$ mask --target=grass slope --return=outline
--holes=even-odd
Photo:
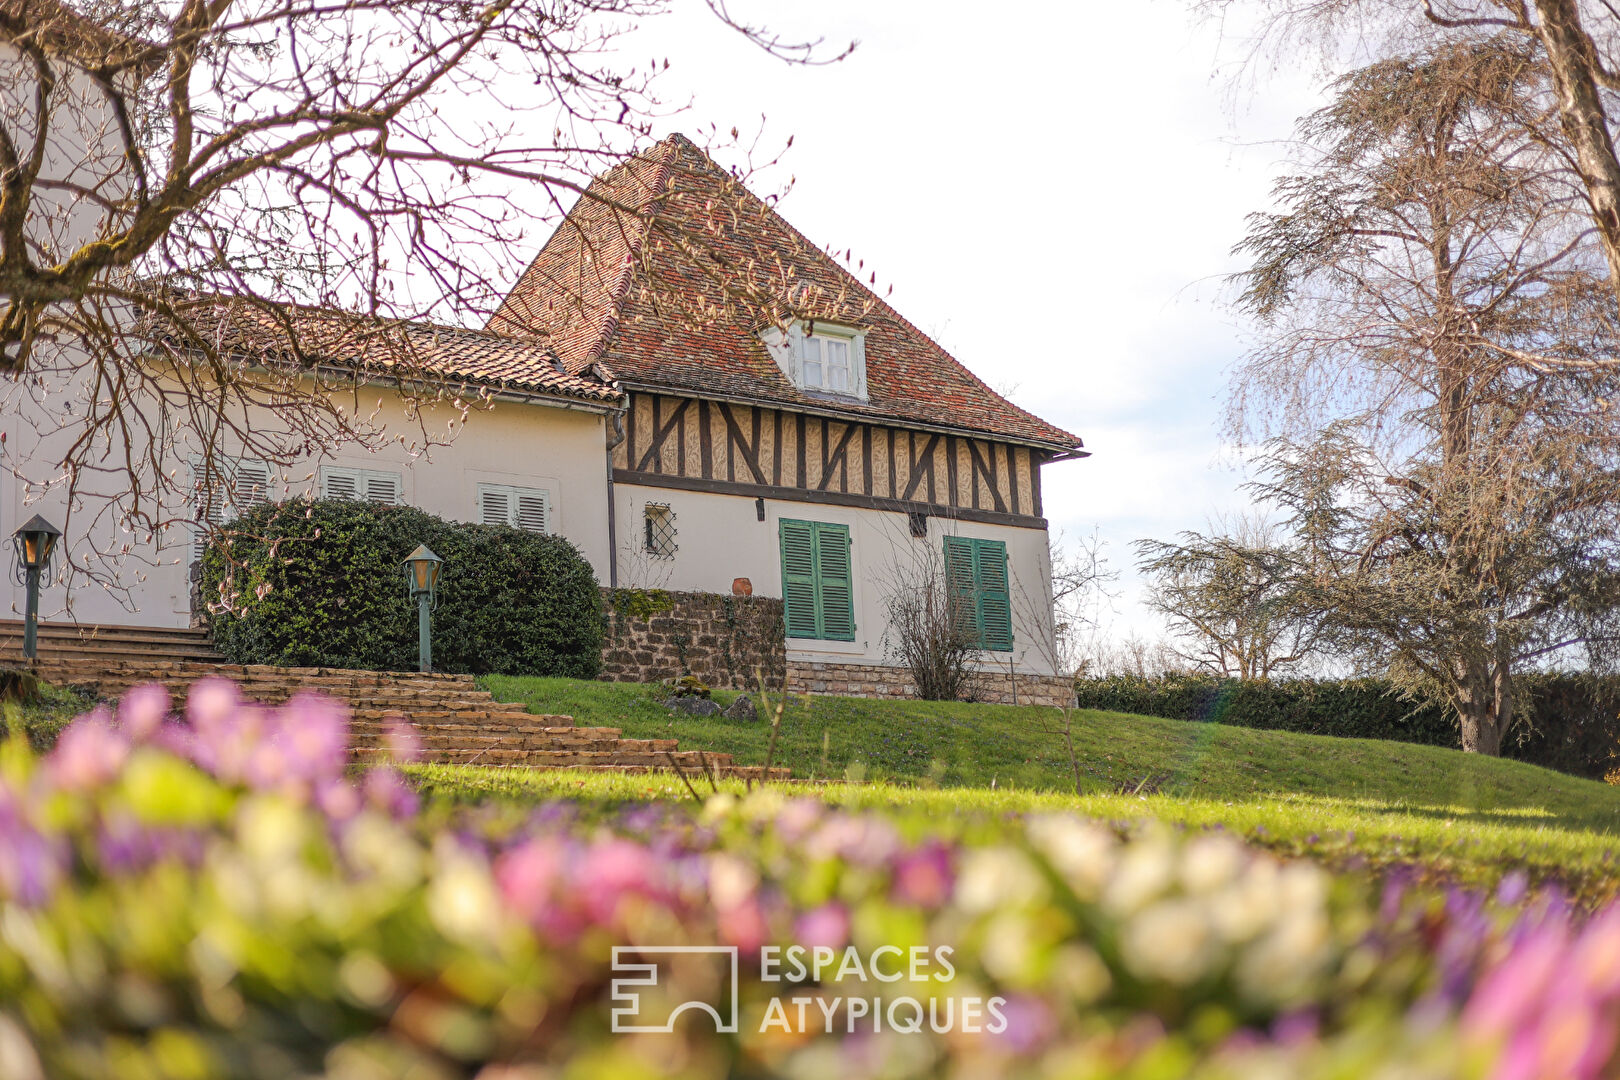
[[[817,787],[818,796],[843,805],[920,807],[939,816],[1063,809],[1119,822],[1126,828],[1148,820],[1189,828],[1223,828],[1287,855],[1309,856],[1341,868],[1405,869],[1484,887],[1519,869],[1536,882],[1559,881],[1582,901],[1593,902],[1619,894],[1620,789],[1513,761],[1481,758],[1446,749],[1372,740],[1348,740],[1089,711],[1075,713],[1074,734],[1084,793],[1077,797],[1055,710],[986,705],[821,697],[790,702],[775,759],[801,778],[838,780],[863,773],[877,783]],[[684,747],[730,752],[742,763],[763,762],[769,726],[671,715],[646,687],[567,680],[490,677],[486,684],[502,700],[524,700],[536,711],[572,714],[581,725],[616,726],[637,737],[679,737]],[[493,800],[526,804],[560,798],[603,805],[691,796],[673,776],[611,778],[582,774],[424,767],[417,774],[431,796],[449,802]],[[1143,777],[1168,778],[1151,797],[1128,793]]]
[[[1554,823],[1606,832],[1620,832],[1620,789],[1518,762],[1466,755],[1446,749],[1376,740],[1351,740],[1103,712],[1076,711],[1072,730],[1086,794],[1132,790],[1143,778],[1162,779],[1155,787],[1166,793],[1215,801],[1248,801],[1267,796],[1326,796],[1402,808],[1443,808],[1434,812],[1483,824]],[[944,787],[991,787],[1074,793],[1074,776],[1060,735],[1058,710],[981,704],[820,697],[790,699],[774,760],[805,780],[857,778]],[[580,725],[621,727],[629,737],[677,737],[684,748],[732,753],[741,764],[763,763],[769,738],[769,724],[671,714],[647,686],[573,680],[490,676],[483,681],[499,700],[524,701],[533,711],[571,714]],[[735,695],[715,692],[722,705]]]

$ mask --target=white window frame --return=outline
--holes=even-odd
[[[476,490],[475,517],[478,522],[485,524],[501,523],[543,535],[550,535],[553,531],[553,508],[549,490],[502,484],[479,483]],[[541,527],[537,529],[523,524],[523,500],[538,499],[541,505]],[[499,522],[493,521],[486,517],[486,497],[491,495],[501,496],[505,501],[504,520]]]
[[[386,505],[400,505],[403,501],[403,487],[402,474],[398,471],[322,465],[320,469],[320,492],[322,498],[353,498],[358,500]],[[347,481],[352,487],[354,494],[334,493],[332,485],[333,480]],[[388,488],[391,495],[386,499],[374,497],[374,488]]]
[[[191,461],[193,518],[190,539],[191,563],[200,562],[210,533],[208,524],[221,528],[234,520],[243,511],[274,500],[271,491],[275,478],[274,471],[268,463],[252,459],[220,458],[218,471],[232,474],[229,481],[233,493],[227,497],[222,492],[217,515],[210,523],[205,524],[202,518],[203,508],[198,504],[204,472],[204,459],[195,456]],[[255,472],[262,478],[258,481],[262,486],[257,498],[248,498],[245,502],[239,501],[240,491],[239,475],[244,471]]]
[[[786,329],[773,326],[762,332],[762,337],[770,353],[795,386],[809,393],[837,398],[868,400],[864,333],[861,329],[818,321],[800,321],[788,325]],[[826,346],[828,342],[845,345],[848,365],[848,386],[843,389],[832,389],[827,385]],[[807,364],[819,365],[820,381],[813,383],[807,379]]]

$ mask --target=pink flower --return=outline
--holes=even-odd
[[[893,899],[898,903],[936,909],[949,898],[954,880],[949,849],[942,843],[935,840],[902,855],[896,860],[893,879]]]
[[[841,949],[849,942],[850,920],[847,909],[839,902],[824,904],[801,915],[794,926],[794,942],[811,948],[822,947]]]
[[[1516,1030],[1537,1011],[1545,990],[1565,965],[1566,936],[1562,926],[1551,925],[1522,938],[1507,956],[1481,979],[1464,1009],[1462,1019],[1463,1028],[1472,1034],[1493,1038],[1504,1032]]]
[[[342,776],[348,760],[348,743],[347,708],[333,699],[313,693],[298,693],[278,713],[281,741],[285,744],[288,767],[294,779],[313,781]]]
[[[61,734],[49,758],[50,776],[60,789],[72,791],[87,791],[103,785],[118,775],[129,755],[130,745],[128,738],[112,724],[108,709],[99,708],[92,713],[74,720]]]
[[[170,713],[172,701],[168,691],[163,685],[154,683],[131,688],[123,696],[119,704],[118,719],[119,726],[133,741],[144,742],[157,732]]]
[[[391,717],[385,722],[383,732],[385,745],[392,760],[397,763],[404,764],[419,761],[423,755],[420,736],[414,726],[402,718]]]

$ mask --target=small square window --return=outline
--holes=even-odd
[[[926,512],[911,511],[907,513],[910,537],[919,539],[926,538],[928,534],[928,516]]]
[[[652,558],[673,559],[677,550],[675,516],[669,504],[648,504],[644,508],[643,551]]]

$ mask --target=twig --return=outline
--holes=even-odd
[[[675,759],[673,752],[666,750],[664,753],[671,766],[683,782],[694,801],[701,805],[703,801],[687,777],[683,768]]]

